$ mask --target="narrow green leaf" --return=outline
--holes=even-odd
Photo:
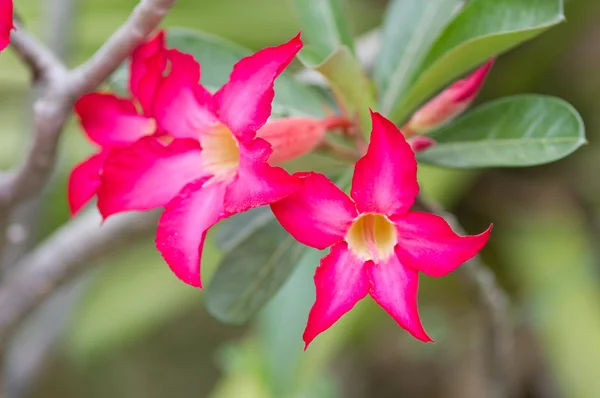
[[[437,144],[419,156],[420,161],[446,167],[461,168],[505,167],[529,166],[547,163],[563,158],[573,152],[586,142],[583,122],[577,111],[569,103],[557,98],[539,95],[521,95],[505,98],[480,106],[459,119],[431,134],[431,138],[436,140]]]
[[[357,117],[359,121],[362,132],[368,142],[371,126],[369,108],[373,106],[375,102],[372,89],[371,84],[358,61],[345,45],[338,48],[328,57],[322,63],[315,65],[314,62],[315,58],[310,55],[310,60],[303,54],[298,58],[308,67],[320,72],[328,81],[339,103],[343,106],[345,114],[351,117]]]
[[[347,46],[350,51],[354,53],[354,41],[349,27],[347,23],[348,19],[344,14],[342,8],[342,0],[294,0],[295,7],[303,30],[303,34],[312,48],[314,52],[318,55],[320,63],[339,47],[343,46]]]
[[[392,0],[389,5],[385,15],[382,32],[382,46],[375,65],[374,77],[379,93],[379,98],[382,110],[390,110],[396,104],[408,87],[411,80],[418,71],[420,65],[440,34],[463,4],[465,0]]]
[[[228,250],[205,293],[205,306],[211,314],[224,323],[239,324],[246,322],[275,294],[293,271],[303,251],[303,246],[284,230],[270,212],[268,206],[229,218],[222,223],[217,240],[220,247]]]
[[[405,120],[417,107],[451,81],[493,56],[503,52],[539,34],[564,20],[562,0],[471,0],[445,29],[431,49],[420,67],[421,74],[416,77],[411,87],[399,101],[387,103],[381,110],[393,120],[399,123]]]
[[[172,28],[167,30],[167,36],[168,46],[193,55],[196,60],[201,64],[202,70],[201,82],[211,93],[215,91],[228,81],[232,68],[240,59],[253,53],[253,51],[215,35],[189,29],[179,28]],[[291,115],[300,116],[322,116],[324,112],[324,99],[308,86],[300,84],[289,74],[284,72],[275,82],[275,96],[272,107],[273,114],[279,117]],[[113,76],[111,80],[112,85],[121,92],[126,91],[128,79],[128,69],[123,66]]]

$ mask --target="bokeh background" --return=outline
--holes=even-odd
[[[420,306],[424,324],[437,343],[424,345],[398,328],[384,312],[366,300],[302,354],[301,333],[312,298],[311,280],[314,264],[301,264],[287,285],[252,323],[242,327],[225,326],[212,319],[203,308],[202,293],[177,281],[155,251],[151,235],[124,251],[107,254],[106,258],[64,289],[35,315],[20,333],[10,356],[7,381],[17,397],[112,397],[116,398],[209,397],[217,398],[320,397],[485,397],[483,327],[480,313],[455,275],[436,280],[421,278]],[[477,232],[493,221],[494,234],[483,255],[510,294],[517,352],[514,368],[517,397],[600,397],[600,142],[600,2],[596,0],[566,0],[567,22],[499,58],[478,101],[524,92],[552,94],[573,103],[585,120],[589,144],[563,160],[550,165],[521,169],[497,169],[478,171],[449,171],[422,166],[420,182],[425,193],[453,211],[470,232]],[[182,26],[218,34],[253,49],[280,43],[300,29],[290,0],[180,0],[165,21],[165,26]],[[136,0],[73,0],[69,14],[52,12],[52,0],[15,0],[15,5],[27,28],[49,40],[71,66],[91,55],[131,12]],[[0,169],[12,166],[26,148],[30,121],[28,110],[30,99],[28,72],[8,49],[0,58]],[[68,220],[66,181],[70,168],[92,151],[73,119],[61,142],[61,164],[38,212],[34,212],[38,241]],[[347,5],[357,35],[379,25],[386,0],[348,0]],[[203,273],[208,281],[221,255],[209,243]],[[63,39],[54,37],[56,23],[61,25]]]

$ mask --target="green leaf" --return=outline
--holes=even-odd
[[[368,141],[371,128],[371,124],[369,110],[375,103],[371,84],[358,61],[346,46],[343,46],[338,48],[320,64],[315,64],[316,57],[311,56],[307,57],[303,54],[298,58],[308,67],[320,72],[328,81],[333,91],[335,96],[344,109],[344,113],[350,117],[358,117],[362,133]]]
[[[342,46],[347,46],[350,51],[354,53],[354,41],[349,27],[347,23],[348,19],[343,13],[341,0],[294,0],[295,7],[297,11],[304,34],[313,51],[318,57],[320,63],[338,48]]]
[[[419,156],[420,161],[446,167],[461,168],[475,168],[505,166],[510,167],[539,165],[560,159],[570,154],[586,142],[583,122],[577,111],[569,103],[557,98],[539,95],[520,95],[505,98],[482,105],[459,119],[431,134],[431,138],[436,140],[437,144]]]
[[[419,68],[422,72],[416,79],[406,94],[398,101],[387,103],[381,108],[382,112],[398,123],[403,121],[421,104],[447,84],[461,75],[492,57],[509,49],[539,34],[564,20],[562,0],[471,0],[445,29]]]
[[[206,292],[205,305],[209,312],[222,322],[234,324],[244,323],[262,307],[278,290],[288,278],[294,269],[303,250],[303,246],[299,243],[280,226],[268,207],[263,207],[233,217],[222,222],[217,240],[222,248],[227,251]]]
[[[253,51],[215,35],[189,29],[179,28],[169,28],[167,32],[168,46],[190,54],[201,64],[202,70],[201,82],[209,91],[214,92],[228,81],[232,68],[241,58],[251,55]],[[324,114],[323,105],[326,101],[311,88],[296,81],[293,76],[284,72],[275,82],[275,96],[272,107],[273,114],[279,117],[291,115],[298,116],[320,116]],[[114,87],[122,92],[127,90],[128,71],[124,64],[114,75],[111,82]]]
[[[392,109],[407,89],[413,77],[419,70],[420,65],[442,31],[448,24],[459,9],[464,4],[464,0],[392,0],[389,5],[385,15],[382,32],[382,46],[375,64],[374,77],[379,93],[379,98],[382,109]]]

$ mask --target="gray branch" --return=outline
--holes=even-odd
[[[92,264],[97,258],[119,249],[135,239],[148,233],[157,226],[157,213],[132,213],[113,216],[102,225],[102,219],[95,209],[90,209],[60,228],[41,244],[20,260],[17,264],[5,277],[0,287],[0,352],[21,322],[61,285]]]
[[[5,244],[4,237],[7,224],[18,205],[41,194],[53,173],[57,159],[57,149],[59,140],[74,103],[80,96],[94,89],[113,73],[117,68],[148,35],[156,28],[176,0],[140,0],[128,19],[88,61],[71,71],[43,44],[33,37],[20,24],[11,34],[11,47],[31,70],[34,83],[41,90],[33,105],[33,133],[30,146],[21,164],[8,172],[0,173],[0,252]],[[35,308],[75,271],[92,260],[151,227],[156,222],[152,216],[128,215],[108,221],[101,229],[99,216],[88,214],[68,223],[19,261],[11,271],[3,275],[3,282],[0,286],[0,355],[6,341],[25,318]]]
[[[457,269],[458,273],[465,285],[476,293],[476,302],[480,307],[483,317],[486,322],[488,360],[489,380],[489,391],[487,396],[494,398],[507,398],[511,396],[513,386],[514,344],[514,332],[512,320],[509,311],[509,302],[508,295],[497,282],[493,271],[484,264],[479,256],[476,256]],[[440,215],[446,220],[455,232],[464,235],[465,231],[453,214],[446,211],[435,203],[424,200],[420,195],[417,199],[417,205],[426,211]]]
[[[45,186],[54,169],[59,138],[65,123],[71,112],[71,108],[76,99],[95,88],[105,80],[158,25],[166,13],[174,4],[176,0],[141,0],[129,18],[93,56],[90,60],[75,69],[70,71],[43,45],[29,35],[21,28],[14,31],[11,36],[13,47],[21,57],[34,72],[34,76],[44,79],[47,87],[34,104],[34,133],[31,146],[22,164],[6,176],[0,188],[0,219],[7,217],[3,214],[9,213],[17,203],[40,193]]]

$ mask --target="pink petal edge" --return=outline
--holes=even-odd
[[[102,177],[102,183],[98,192],[98,207],[104,218],[119,212],[134,210],[142,211],[164,206],[179,193],[181,189],[189,183],[207,175],[201,168],[201,151],[197,141],[187,139],[177,140],[166,146],[154,137],[148,137],[138,141],[127,148],[113,152],[106,161]]]
[[[280,223],[295,239],[304,244],[322,250],[343,239],[353,220],[357,215],[354,203],[332,182],[322,174],[314,173],[305,173],[301,178],[303,186],[297,191],[277,202],[271,204],[272,211]]]
[[[219,118],[227,125],[240,141],[251,140],[255,135],[256,131],[264,125],[271,113],[271,104],[274,97],[273,85],[275,80],[289,64],[300,50],[303,45],[299,34],[287,42],[278,46],[265,48],[250,56],[241,59],[234,67],[229,80],[215,95],[215,100],[219,113]]]
[[[161,129],[176,138],[188,138],[199,139],[202,133],[214,127],[219,121],[215,114],[212,95],[199,84],[200,76],[200,66],[191,55],[182,53],[176,50],[168,50],[168,57],[171,65],[171,69],[169,74],[158,87],[154,101],[154,114]]]
[[[104,164],[107,155],[106,151],[94,154],[84,161],[74,167],[70,174],[68,181],[68,201],[70,212],[72,216],[76,215],[90,200],[96,194],[100,184],[100,174]]]
[[[200,269],[201,269],[201,255],[206,234],[209,228],[227,216],[222,206],[225,189],[223,184],[211,184],[204,186],[206,179],[202,179],[188,184],[167,206],[159,221],[156,237],[156,247],[177,277],[187,284],[197,287],[202,288]]]
[[[145,136],[155,133],[156,124],[153,120],[138,114],[135,105],[129,100],[119,98],[112,94],[104,93],[91,93],[83,96],[74,104],[75,111],[79,117],[83,129],[91,141],[102,147],[117,147],[129,144]]]
[[[10,33],[13,28],[14,30],[13,19],[13,0],[0,0],[0,52],[7,47],[10,41]]]
[[[330,327],[346,313],[352,309],[357,302],[366,296],[369,291],[370,285],[364,262],[353,255],[349,250],[345,242],[340,242],[333,246],[330,253],[321,259],[321,264],[316,270],[314,278],[316,289],[316,300],[310,311],[306,328],[303,335],[305,350],[315,337]]]
[[[395,255],[393,255],[385,262],[374,263],[370,261],[367,265],[367,270],[371,286],[369,293],[372,297],[400,326],[406,330],[414,337],[424,342],[434,342],[426,333],[420,320],[417,304],[418,286],[418,271],[403,266]]]
[[[419,189],[417,181],[417,164],[414,153],[402,134],[394,124],[378,113],[371,112],[373,126],[370,141],[367,152],[356,164],[352,183],[351,196],[356,203],[359,212],[374,212],[389,215],[406,213],[413,204]]]
[[[162,74],[166,67],[167,63],[167,51],[165,47],[165,31],[160,30],[153,38],[139,46],[132,54],[130,68],[130,91],[134,97],[138,99],[145,115],[152,116],[152,106],[155,92],[162,79]]]
[[[248,143],[239,143],[240,153],[240,160],[236,176],[228,184],[224,204],[227,213],[239,213],[257,207],[270,204],[283,198],[300,188],[302,184],[298,178],[290,175],[282,168],[270,166],[267,161],[271,152],[270,145],[259,137]]]
[[[479,235],[469,236],[461,236],[455,233],[450,226],[442,217],[428,213],[412,211],[403,216],[392,218],[398,231],[398,244],[396,248],[396,253],[401,263],[425,274],[432,277],[438,277],[446,275],[477,254],[486,244],[490,236],[492,226]]]

